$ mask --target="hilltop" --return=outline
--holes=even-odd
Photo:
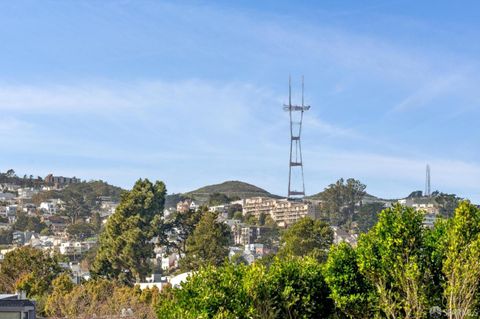
[[[222,194],[227,196],[231,199],[242,199],[259,196],[275,198],[281,198],[280,196],[272,194],[261,188],[251,184],[239,181],[227,181],[222,183],[205,186],[189,192],[181,194],[172,194],[167,196],[167,202],[166,206],[171,206],[176,205],[177,202],[186,198],[190,198],[202,204],[207,202],[212,195],[217,194]]]
[[[193,191],[188,192],[185,195],[197,200],[202,201],[206,201],[210,195],[217,193],[223,194],[231,198],[238,198],[242,199],[251,197],[260,196],[279,198],[280,196],[274,195],[263,189],[254,185],[239,181],[228,181],[218,184],[205,186]]]

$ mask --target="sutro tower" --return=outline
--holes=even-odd
[[[430,197],[431,195],[431,182],[430,171],[430,167],[427,163],[426,169],[426,173],[425,188],[425,194],[423,194],[427,197]]]
[[[309,105],[304,105],[304,79],[302,75],[302,101],[301,105],[292,105],[291,82],[291,77],[289,77],[289,101],[288,105],[284,105],[284,110],[289,112],[290,120],[290,134],[291,138],[290,143],[289,178],[288,185],[288,199],[302,199],[305,195],[305,191],[303,167],[301,147],[301,137],[303,113],[311,108]]]

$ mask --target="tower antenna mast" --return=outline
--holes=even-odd
[[[430,197],[431,195],[431,180],[430,171],[430,167],[427,163],[426,169],[426,173],[425,188],[425,195],[426,197]]]
[[[289,101],[288,105],[284,104],[283,110],[289,112],[290,124],[290,151],[289,170],[288,193],[288,199],[302,199],[305,195],[304,173],[303,168],[303,162],[301,144],[301,137],[303,117],[304,112],[310,109],[310,105],[305,105],[304,100],[304,78],[302,75],[302,101],[301,105],[296,105],[292,104],[291,81],[291,76],[289,76]],[[296,171],[299,172],[301,177],[301,181],[294,181],[291,173]],[[297,182],[294,187],[294,182]]]

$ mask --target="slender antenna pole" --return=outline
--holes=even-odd
[[[302,74],[302,107],[304,107],[304,77]]]
[[[291,106],[291,75],[289,75],[289,106]]]

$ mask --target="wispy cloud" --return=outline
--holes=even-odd
[[[425,168],[427,163],[424,158],[395,156],[371,152],[349,152],[325,148],[317,148],[316,151],[307,151],[305,156],[312,164],[306,168],[314,177],[329,176],[330,180],[324,182],[329,184],[339,177],[355,177],[368,184],[370,192],[377,196],[390,197],[401,197],[416,189],[423,190],[425,181]],[[480,191],[477,184],[480,179],[480,167],[478,163],[446,158],[436,158],[428,161],[432,169],[432,187],[440,191],[456,193],[461,196],[466,196],[473,200],[480,201]]]

